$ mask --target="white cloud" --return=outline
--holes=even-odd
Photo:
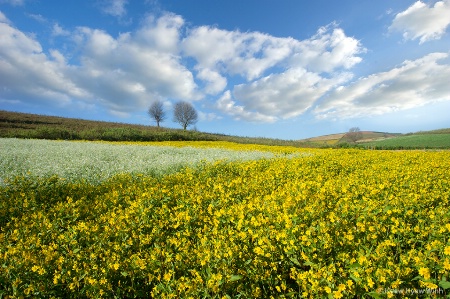
[[[273,74],[251,83],[239,85],[234,88],[234,95],[237,100],[245,105],[246,109],[257,111],[265,115],[270,115],[275,117],[288,118],[294,117],[304,113],[309,108],[323,95],[334,86],[341,84],[347,81],[351,78],[351,74],[347,73],[337,74],[332,78],[325,78],[316,73],[309,72],[302,68],[292,68],[283,73],[277,74]]]
[[[291,38],[278,38],[257,32],[252,32],[244,33],[237,31],[231,31],[223,30],[207,26],[201,26],[190,31],[187,36],[183,41],[183,47],[184,53],[188,56],[194,57],[198,63],[197,68],[201,69],[203,68],[233,75],[240,75],[246,79],[251,80],[259,77],[269,68],[274,66],[288,57],[291,53],[295,40]]]
[[[0,22],[3,23],[10,24],[10,20],[0,11]]]
[[[204,89],[205,93],[214,95],[219,93],[225,89],[227,85],[227,79],[224,77],[220,75],[220,73],[211,70],[207,68],[202,68],[198,73],[196,77],[201,80],[205,82],[206,82]]]
[[[7,37],[0,50],[2,100],[39,98],[65,102],[80,101],[88,105],[95,103],[107,108],[116,115],[126,115],[131,112],[145,109],[156,98],[164,101],[177,100],[196,101],[208,95],[222,95],[213,106],[219,111],[238,119],[256,122],[274,122],[279,119],[295,117],[304,113],[333,88],[351,79],[352,75],[348,70],[361,61],[359,54],[364,51],[357,39],[348,36],[335,24],[320,28],[314,36],[302,41],[291,38],[279,38],[257,32],[228,31],[206,26],[192,28],[182,37],[185,22],[181,16],[168,13],[158,18],[148,16],[137,30],[113,36],[103,30],[81,27],[72,32],[66,30],[58,24],[53,25],[52,35],[66,37],[75,43],[75,56],[65,56],[59,51],[52,49],[44,51],[38,41],[3,22],[2,35]],[[191,62],[190,58],[194,58],[193,73],[185,64]],[[243,84],[232,86],[239,80],[239,75]],[[204,114],[206,120],[216,116]],[[64,48],[65,53],[71,53],[70,49]],[[76,61],[76,65],[69,63]]]
[[[143,47],[156,49],[158,51],[170,53],[179,55],[180,30],[184,23],[183,17],[177,15],[168,13],[156,19],[152,16],[147,17],[142,27],[136,32],[136,42],[140,44]]]
[[[291,38],[279,38],[256,32],[250,32],[228,31],[206,26],[199,27],[191,30],[182,43],[183,52],[197,61],[196,67],[199,71],[197,78],[206,82],[205,92],[212,94],[222,91],[226,88],[225,76],[240,75],[245,79],[254,82],[237,85],[233,90],[233,97],[228,91],[217,101],[216,108],[236,118],[254,121],[263,121],[272,122],[279,118],[288,118],[297,116],[305,112],[317,100],[334,86],[343,83],[351,78],[351,74],[341,70],[349,69],[362,60],[357,55],[365,51],[358,40],[347,36],[335,23],[328,26],[321,27],[314,36],[309,39],[301,41]]]
[[[89,104],[96,103],[108,108],[113,113],[143,110],[154,98],[190,100],[197,100],[200,96],[193,75],[181,62],[181,58],[178,54],[178,31],[183,21],[178,15],[165,16],[153,23],[149,19],[137,32],[121,34],[116,38],[103,31],[82,27],[71,33],[71,38],[77,43],[76,48],[81,54],[76,59],[80,61],[80,65],[69,65],[65,56],[57,50],[49,50],[50,55],[46,55],[38,41],[5,23],[0,23],[0,33],[2,37],[2,46],[0,50],[0,98],[7,100],[19,99],[30,104],[38,99],[68,104],[73,100],[82,101]],[[57,33],[68,33],[63,29],[55,28]],[[165,35],[169,39],[162,39]]]
[[[8,100],[39,101],[49,104],[62,105],[70,103],[70,98],[87,96],[86,92],[74,84],[64,73],[66,65],[61,65],[57,60],[52,60],[44,54],[41,46],[37,41],[18,30],[5,23],[0,23],[0,34],[2,37],[2,47],[0,47],[0,90],[2,90],[1,98]],[[57,57],[60,53],[53,51],[54,57]]]
[[[27,13],[26,15],[30,18],[42,24],[44,24],[48,23],[48,21],[45,17],[40,14],[35,14]]]
[[[359,41],[352,37],[346,36],[343,30],[337,27],[335,23],[320,28],[314,36],[309,39],[297,43],[295,48],[294,53],[290,59],[290,64],[308,69],[308,70],[319,73],[329,73],[334,71],[339,68],[348,69],[362,61],[358,54],[365,52]]]
[[[159,34],[155,34],[155,27],[143,27],[135,34],[126,33],[114,38],[103,31],[86,28],[80,28],[79,36],[82,36],[82,42],[84,49],[81,59],[82,63],[77,75],[77,82],[89,90],[104,101],[112,110],[124,110],[129,111],[145,107],[155,97],[170,98],[188,100],[195,100],[199,97],[192,73],[180,63],[181,57],[165,50],[176,50],[171,43],[164,41],[160,44],[158,38]],[[170,23],[174,21],[170,18],[166,20]],[[162,31],[166,31],[166,26],[162,26]]]
[[[433,53],[413,61],[406,61],[400,66],[385,72],[374,74],[359,80],[345,87],[337,88],[316,107],[315,112],[318,118],[348,118],[378,115],[395,111],[417,107],[439,101],[450,101],[450,86],[448,79],[450,76],[450,64],[439,64],[438,61],[441,61],[449,57],[449,53]]]
[[[409,40],[413,40],[420,39],[419,43],[421,44],[427,41],[439,39],[445,34],[446,29],[450,24],[450,0],[437,1],[432,7],[421,1],[416,2],[404,11],[397,14],[392,24],[389,28],[392,32],[393,30],[403,32],[404,39]]]
[[[125,6],[128,2],[128,0],[103,0],[101,4],[103,12],[112,16],[118,17],[122,17],[126,15],[127,12]]]
[[[204,121],[211,121],[219,119],[221,119],[223,118],[215,113],[206,113],[199,111],[198,112],[199,120]]]
[[[55,36],[68,36],[72,33],[70,31],[66,30],[57,23],[56,22],[53,26],[52,31],[52,35]]]
[[[240,75],[248,80],[253,80],[260,77],[268,70],[273,67],[302,67],[315,72],[331,72],[338,68],[350,68],[362,60],[357,55],[364,51],[358,40],[346,36],[342,29],[337,28],[335,23],[318,30],[317,34],[309,39],[302,41],[291,38],[279,38],[257,32],[250,32],[228,31],[206,26],[193,29],[183,41],[183,49],[185,54],[195,58],[197,62],[197,68],[205,68],[219,72],[234,75]]]
[[[228,89],[218,100],[215,105],[217,109],[224,113],[232,116],[236,120],[241,120],[255,122],[274,123],[277,119],[273,116],[267,115],[257,112],[248,111],[244,106],[236,105],[236,103],[232,98],[231,92]]]

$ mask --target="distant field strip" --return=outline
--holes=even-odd
[[[375,141],[364,143],[365,146],[373,146],[391,148],[397,147],[414,148],[450,148],[450,134],[427,134],[419,135],[413,134],[415,135],[402,136],[383,140]]]
[[[73,181],[83,179],[92,182],[99,182],[119,173],[135,173],[162,175],[175,172],[186,166],[193,166],[204,161],[210,162],[220,160],[234,161],[239,160],[252,160],[264,158],[272,158],[278,155],[276,152],[262,151],[249,147],[253,150],[239,150],[227,149],[223,143],[221,148],[206,148],[205,144],[200,148],[191,147],[159,146],[155,143],[127,144],[122,143],[94,142],[55,141],[45,140],[33,140],[2,138],[0,142],[0,180],[10,179],[16,176],[31,176],[44,177],[54,175]],[[193,145],[189,143],[184,145]]]

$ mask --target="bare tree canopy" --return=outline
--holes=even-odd
[[[359,128],[360,127],[352,127],[347,134],[347,136],[352,142],[356,142],[358,140],[362,138],[362,134]]]
[[[176,103],[174,107],[174,118],[173,120],[178,123],[182,126],[185,131],[187,127],[187,126],[192,125],[196,123],[198,119],[198,115],[195,109],[192,104],[191,104],[187,102],[181,101],[177,103]]]
[[[160,122],[163,122],[166,118],[165,112],[163,108],[163,104],[162,102],[158,100],[159,101],[155,101],[150,107],[148,111],[149,116],[155,121],[156,121],[158,127],[160,126]]]

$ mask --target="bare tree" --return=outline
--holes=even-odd
[[[160,127],[160,122],[163,122],[166,118],[165,112],[163,108],[163,104],[161,101],[157,100],[151,105],[148,111],[149,116],[154,120],[156,121],[157,125],[157,127]]]
[[[187,127],[187,126],[192,125],[196,123],[198,119],[198,115],[195,109],[192,104],[191,104],[187,102],[181,101],[177,103],[176,103],[174,107],[174,118],[173,120],[178,123],[182,126],[185,131]]]
[[[356,141],[361,139],[362,138],[362,134],[359,128],[360,127],[352,127],[347,134],[347,136],[352,142],[356,142]]]

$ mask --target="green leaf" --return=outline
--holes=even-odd
[[[294,263],[295,265],[300,266],[301,266],[301,265],[298,260],[298,259],[294,257],[290,257],[290,261]]]
[[[361,278],[358,278],[353,275],[350,275],[350,279],[351,278],[356,282],[362,281],[361,280]]]
[[[353,269],[358,268],[361,266],[356,262],[352,264],[347,266],[349,269]]]
[[[382,295],[377,292],[370,292],[366,294],[370,296],[373,298],[377,299],[381,299],[383,298]]]
[[[74,255],[75,254],[79,252],[80,250],[81,249],[77,248],[73,250]]]
[[[239,280],[243,278],[243,276],[241,275],[232,275],[230,279],[231,282]]]
[[[295,292],[290,292],[286,294],[287,297],[291,297],[296,295],[299,293]]]
[[[448,281],[443,281],[443,280],[439,282],[439,286],[443,288],[445,290],[450,288],[450,282]]]
[[[120,273],[125,277],[128,276],[128,273],[124,271]]]

